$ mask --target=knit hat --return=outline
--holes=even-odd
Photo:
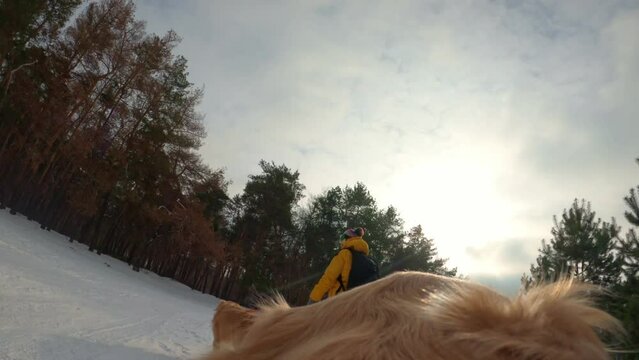
[[[341,238],[343,239],[347,239],[353,237],[363,237],[366,231],[366,229],[361,227],[356,227],[358,228],[350,228],[345,231],[342,235]]]

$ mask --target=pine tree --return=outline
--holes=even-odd
[[[454,276],[458,273],[456,268],[449,269],[446,265],[447,259],[438,258],[437,250],[433,240],[426,237],[420,224],[410,229],[407,235],[408,241],[405,242],[403,247],[395,254],[394,259],[389,266],[387,272],[403,270],[421,271],[448,276]]]
[[[233,199],[230,204],[234,209],[230,212],[234,215],[229,221],[231,228],[229,234],[231,241],[239,244],[243,251],[243,259],[242,264],[243,270],[242,283],[246,286],[255,287],[257,291],[265,291],[282,286],[286,281],[289,274],[287,270],[291,260],[291,254],[295,254],[293,237],[296,233],[296,229],[293,219],[293,211],[301,197],[304,187],[299,181],[299,173],[290,169],[284,165],[278,165],[261,160],[260,167],[263,173],[256,175],[250,175],[242,195]]]
[[[615,315],[623,321],[625,328],[628,334],[627,342],[630,348],[635,348],[639,347],[639,242],[636,230],[631,228],[626,234],[625,239],[621,239],[618,249],[623,260],[623,280],[619,285],[615,287],[615,292],[617,296],[616,303]],[[632,226],[639,227],[639,186],[631,189],[629,195],[624,198],[626,204],[628,209],[625,213],[625,217]]]
[[[619,249],[624,258],[624,273],[627,278],[635,278],[639,277],[639,239],[635,230],[636,229],[630,229],[626,235],[625,239],[622,239]],[[625,216],[629,223],[639,228],[639,186],[635,189],[630,189],[630,195],[624,198],[629,210],[625,212]]]
[[[614,220],[608,223],[595,218],[596,214],[584,200],[580,203],[575,199],[571,208],[564,211],[560,222],[554,217],[555,226],[550,230],[553,236],[549,243],[542,239],[542,246],[539,250],[540,253],[536,261],[536,265],[532,265],[530,271],[533,278],[538,281],[554,281],[564,275],[577,278],[584,281],[605,286],[607,287],[617,283],[621,274],[621,260],[615,253],[619,229]]]

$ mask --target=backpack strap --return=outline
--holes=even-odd
[[[342,280],[342,275],[340,274],[337,279],[340,285],[336,292],[336,294],[346,290],[346,289]]]
[[[346,287],[343,282],[342,275],[341,273],[340,273],[337,279],[340,285],[336,293],[337,293],[348,290],[346,288]],[[343,250],[349,250],[351,254],[352,258],[353,257],[353,253],[355,250],[351,247],[347,247],[349,248],[340,249],[338,253],[338,254]]]

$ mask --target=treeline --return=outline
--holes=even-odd
[[[530,274],[524,274],[522,278],[522,286],[527,287],[539,282],[551,282],[566,276],[601,286],[607,290],[607,295],[600,299],[600,305],[623,322],[628,334],[623,340],[626,346],[637,350],[630,358],[639,358],[639,238],[636,231],[639,226],[639,186],[631,189],[623,199],[628,207],[624,215],[632,227],[623,234],[621,227],[617,225],[614,218],[607,222],[597,218],[589,202],[575,200],[570,208],[564,211],[560,219],[555,217],[550,241],[543,240],[536,263],[531,265]]]
[[[426,238],[420,226],[407,230],[394,207],[380,209],[363,184],[329,189],[300,206],[304,187],[299,181],[299,174],[283,165],[261,162],[261,173],[250,176],[243,193],[231,198],[227,192],[227,183],[221,170],[213,170],[203,163],[197,151],[205,135],[201,116],[196,109],[203,92],[188,81],[187,60],[173,52],[180,39],[173,31],[161,36],[146,33],[144,23],[135,19],[133,2],[125,0],[106,0],[86,5],[69,24],[69,19],[79,8],[81,0],[4,0],[0,4],[0,207],[7,206],[39,222],[44,228],[66,234],[69,238],[89,245],[88,249],[124,260],[136,270],[144,268],[222,298],[244,301],[251,293],[278,290],[294,303],[306,301],[310,287],[337,249],[337,237],[347,226],[365,226],[374,256],[386,272],[407,268],[454,275],[457,270],[446,268],[445,260],[439,259],[432,240]]]

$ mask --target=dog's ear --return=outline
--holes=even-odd
[[[218,305],[212,321],[213,333],[213,345],[214,349],[218,349],[222,347],[232,347],[243,338],[254,321],[256,315],[256,311],[242,306],[234,302],[222,300]]]
[[[468,343],[468,351],[483,359],[604,359],[608,358],[597,331],[609,332],[613,335],[623,333],[620,322],[595,306],[592,296],[600,292],[597,287],[570,280],[565,280],[548,285],[536,287],[512,300],[506,298],[484,287],[472,285],[450,287],[444,292],[432,294],[427,310],[432,326],[437,326],[442,333],[452,334],[445,339],[456,348],[462,348]]]

